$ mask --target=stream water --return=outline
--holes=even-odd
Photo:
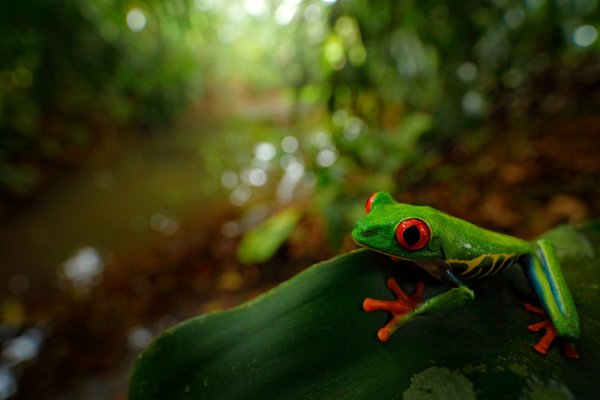
[[[6,217],[0,226],[0,253],[2,257],[0,281],[5,283],[1,289],[6,294],[32,296],[42,295],[49,286],[56,284],[58,278],[65,278],[76,284],[90,283],[100,278],[103,265],[115,257],[122,257],[143,247],[162,235],[173,235],[178,231],[181,219],[198,208],[218,191],[219,181],[203,170],[199,151],[206,128],[196,126],[173,133],[156,135],[144,138],[121,140],[115,139],[92,154],[87,165],[65,177],[26,208]]]

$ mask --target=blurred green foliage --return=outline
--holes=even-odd
[[[183,1],[166,4],[160,1],[140,3],[116,0],[64,1],[41,0],[4,3],[0,22],[0,192],[26,193],[34,187],[48,161],[67,161],[78,156],[76,151],[120,127],[145,129],[168,122],[186,103],[189,94],[201,81],[198,62],[185,39],[181,27],[188,23],[187,10],[190,5]]]
[[[212,0],[188,0],[132,2],[128,0],[28,1],[4,5],[0,24],[0,191],[4,193],[28,193],[44,175],[44,167],[52,162],[81,160],[81,151],[117,129],[148,131],[173,120],[194,99],[209,107],[219,99],[232,115],[238,103],[250,104],[275,93],[279,96],[264,114],[275,119],[282,92],[293,105],[291,122],[298,128],[292,134],[302,143],[294,154],[311,186],[315,181],[326,208],[327,199],[337,199],[352,175],[361,197],[377,183],[379,189],[396,191],[397,177],[403,170],[403,183],[421,178],[423,169],[433,165],[438,155],[467,133],[481,142],[481,122],[493,121],[497,127],[536,113],[544,117],[594,112],[600,104],[600,76],[598,28],[600,13],[597,0],[502,0],[448,4],[435,1],[351,0],[235,0],[224,2]],[[275,122],[273,134],[260,132],[253,141],[281,141],[285,123]],[[244,157],[238,157],[240,171],[247,167]],[[253,110],[253,118],[260,119],[260,111]],[[246,150],[238,147],[236,157]]]
[[[311,193],[312,205],[309,209],[326,217],[332,243],[338,244],[361,210],[362,198],[375,190],[388,190],[397,193],[421,179],[455,146],[466,143],[474,151],[505,129],[527,118],[557,118],[594,113],[600,105],[600,97],[595,94],[600,84],[598,25],[600,11],[596,0],[560,1],[502,1],[446,3],[435,1],[395,1],[354,0],[336,2],[327,12],[327,26],[315,37],[311,9],[317,2],[303,1],[299,13],[305,17],[295,18],[297,36],[294,63],[305,71],[297,74],[299,101],[315,99],[326,106],[332,119],[323,121],[310,128],[297,156],[305,168],[305,178],[317,187]],[[301,43],[316,44],[321,58],[321,63],[313,63],[315,49]]]
[[[442,135],[458,135],[478,121],[489,116],[508,118],[520,117],[530,111],[548,114],[563,112],[570,113],[594,110],[600,102],[596,95],[591,102],[588,94],[599,82],[598,48],[597,33],[600,11],[596,0],[555,1],[535,0],[528,1],[510,0],[478,2],[468,1],[452,4],[435,1],[392,1],[356,0],[338,2],[330,19],[332,29],[329,39],[338,41],[343,47],[336,55],[327,57],[334,70],[330,103],[335,108],[351,108],[371,124],[385,124],[390,112],[403,114],[416,110],[435,115],[434,131]]]
[[[245,264],[260,263],[267,261],[272,257],[281,245],[295,229],[301,216],[300,210],[296,208],[291,207],[280,211],[255,228],[251,230],[244,236],[237,249],[237,257],[240,262]]]

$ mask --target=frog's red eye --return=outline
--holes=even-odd
[[[409,218],[399,223],[395,232],[398,243],[407,250],[420,250],[428,244],[431,235],[430,230],[426,223],[419,219],[413,218]]]
[[[365,210],[367,214],[370,213],[371,210],[373,205],[374,200],[377,194],[377,192],[375,192],[368,198],[365,204]]]

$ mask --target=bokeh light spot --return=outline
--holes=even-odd
[[[85,288],[98,282],[104,267],[104,263],[98,251],[92,247],[83,247],[76,252],[73,256],[64,262],[63,267],[63,271],[66,277],[77,287],[81,287]]]
[[[332,68],[336,70],[339,70],[343,68],[346,62],[346,59],[344,53],[344,49],[343,45],[340,40],[336,37],[330,37],[324,46],[324,50],[323,51],[326,59]]]
[[[362,44],[358,43],[356,43],[350,48],[349,53],[349,59],[352,65],[359,66],[363,64],[364,64],[367,58],[367,53],[365,48]]]
[[[161,213],[154,213],[150,218],[150,227],[154,230],[160,232],[166,236],[171,236],[175,234],[179,229],[179,224],[174,219],[167,216]]]
[[[354,140],[359,137],[365,128],[365,124],[360,118],[356,117],[350,117],[345,121],[343,131],[343,136],[348,140]]]
[[[286,174],[292,178],[292,179],[297,180],[301,179],[304,174],[304,165],[298,161],[297,160],[293,160],[286,168]]]
[[[464,82],[470,82],[476,79],[478,73],[478,69],[475,63],[470,62],[466,62],[461,64],[457,70],[457,77]]]
[[[255,17],[261,17],[265,16],[268,12],[268,6],[265,0],[246,0],[244,4],[246,11],[251,15]]]
[[[221,176],[221,184],[226,188],[231,189],[237,186],[238,182],[239,181],[238,176],[235,172],[231,171],[225,171]]]
[[[341,16],[336,22],[334,27],[336,32],[344,39],[346,43],[351,44],[357,40],[358,33],[357,31],[358,29],[354,20],[354,19],[348,16]]]
[[[204,11],[209,11],[213,9],[217,0],[195,0],[194,3],[195,7],[199,10]]]
[[[286,1],[281,4],[276,10],[274,15],[276,23],[283,26],[289,24],[293,19],[296,14],[297,10],[297,5]]]
[[[229,198],[231,203],[232,204],[236,206],[241,206],[245,203],[247,202],[250,197],[251,192],[248,188],[240,187],[235,189],[231,192],[231,193]]]
[[[94,176],[94,182],[101,190],[106,191],[110,191],[114,188],[115,184],[115,180],[113,175],[108,171],[98,171]]]
[[[318,165],[322,167],[328,167],[332,166],[335,162],[337,158],[336,151],[335,153],[334,149],[327,148],[320,151],[319,152],[316,160]]]
[[[597,40],[598,34],[597,30],[594,26],[588,25],[582,25],[575,30],[573,34],[573,40],[576,45],[580,47],[587,47],[593,44]]]
[[[264,170],[263,170],[259,168],[256,168],[249,171],[248,178],[249,183],[253,186],[263,186],[267,181],[267,176]]]
[[[485,103],[484,99],[480,93],[473,91],[471,91],[466,93],[463,97],[462,102],[462,106],[464,111],[469,114],[475,115],[479,115],[483,113],[485,107]]]
[[[146,16],[142,10],[138,8],[133,8],[127,13],[126,20],[127,24],[130,30],[134,32],[139,32],[143,30],[146,26],[147,20]]]
[[[293,136],[287,136],[282,140],[281,145],[282,150],[286,153],[293,153],[298,150],[299,144],[299,143],[297,139]]]
[[[221,226],[221,230],[222,234],[226,237],[231,238],[238,236],[241,234],[241,229],[239,223],[235,221],[227,221]]]
[[[314,132],[310,138],[311,142],[314,146],[318,148],[322,148],[331,145],[331,134],[328,132],[323,130],[319,130],[319,131]]]
[[[36,358],[39,352],[41,344],[43,340],[43,333],[37,328],[33,328],[28,330],[21,335],[5,342],[2,356],[12,365],[16,365]]]
[[[314,4],[312,4],[307,6],[304,10],[304,17],[308,22],[313,23],[317,23],[321,20],[322,16],[322,11],[320,7]]]
[[[7,399],[11,397],[17,390],[17,386],[16,379],[13,373],[9,368],[0,365],[0,399]]]
[[[257,144],[254,148],[254,152],[256,159],[264,161],[268,161],[272,160],[275,156],[277,151],[275,146],[273,144],[266,142],[262,142]]]
[[[151,332],[146,328],[139,326],[132,328],[128,333],[128,341],[130,345],[134,348],[138,349],[142,349],[146,347],[150,342],[153,336]]]
[[[504,20],[507,26],[512,29],[516,30],[522,25],[525,20],[525,14],[524,10],[520,7],[513,7],[506,10],[504,16]]]

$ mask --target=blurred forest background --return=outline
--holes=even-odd
[[[354,248],[348,235],[369,193],[389,190],[399,201],[430,205],[487,227],[530,239],[556,224],[598,218],[600,207],[600,39],[600,8],[597,0],[506,0],[457,2],[372,0],[36,0],[4,3],[0,15],[0,338],[0,398],[124,399],[133,360],[155,334],[190,316],[235,305],[258,294],[315,262]]]

